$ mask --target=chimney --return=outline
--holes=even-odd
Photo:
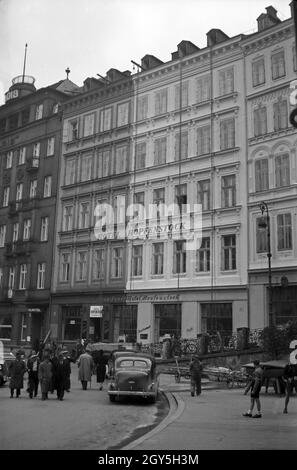
[[[222,30],[218,29],[211,29],[207,34],[207,47],[213,46],[226,40],[229,39],[229,35],[228,37]]]
[[[141,60],[141,66],[142,66],[144,70],[148,70],[163,64],[164,62],[152,55],[145,55]]]
[[[263,13],[257,18],[258,26],[258,32],[262,31],[271,27],[281,22],[281,21],[277,16],[277,11],[273,6],[269,6],[267,7],[266,8],[266,13],[267,14]]]

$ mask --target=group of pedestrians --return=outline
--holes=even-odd
[[[88,348],[79,356],[78,363],[78,377],[81,382],[83,390],[87,390],[87,386],[89,381],[91,383],[92,376],[95,372],[97,381],[99,385],[99,390],[103,390],[103,384],[108,372],[107,359],[104,355],[103,350],[99,350],[97,354],[93,358]]]

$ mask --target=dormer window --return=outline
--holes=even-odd
[[[36,106],[35,119],[37,120],[42,119],[43,115],[43,104],[40,104]]]

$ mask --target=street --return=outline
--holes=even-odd
[[[92,450],[105,449],[118,445],[122,441],[127,439],[137,427],[145,427],[153,424],[157,418],[158,406],[149,404],[141,400],[128,401],[110,404],[106,389],[108,384],[104,383],[104,391],[99,391],[95,376],[92,377],[92,386],[85,391],[82,390],[77,378],[77,366],[72,364],[71,388],[70,394],[65,392],[64,401],[56,400],[56,394],[49,394],[49,401],[41,401],[40,391],[37,398],[30,400],[26,391],[27,380],[22,390],[20,399],[10,399],[10,392],[8,384],[0,388],[0,404],[1,430],[0,449],[11,450],[47,450],[51,449]],[[162,401],[162,408],[166,404]]]

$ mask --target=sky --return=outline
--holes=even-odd
[[[36,77],[35,87],[40,88],[52,84],[66,77],[65,68],[70,67],[69,79],[81,87],[86,77],[96,77],[97,73],[104,76],[111,67],[122,71],[129,70],[133,73],[132,59],[139,63],[146,54],[151,54],[166,62],[171,60],[171,53],[177,50],[177,45],[183,40],[189,40],[201,48],[206,47],[206,33],[213,28],[219,28],[231,37],[241,34],[250,34],[257,31],[257,18],[270,5],[274,6],[281,21],[291,17],[290,0],[0,0],[0,104],[4,104],[4,94],[10,87],[12,78],[23,73],[25,44],[28,43],[25,75]]]

